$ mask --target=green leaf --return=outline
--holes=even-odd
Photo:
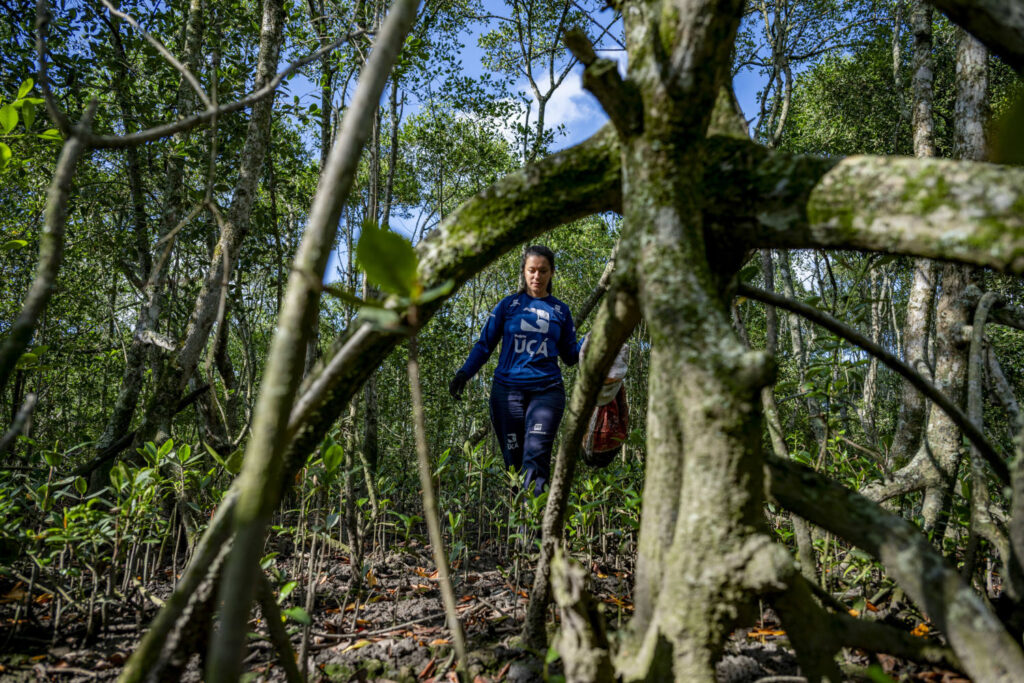
[[[873,664],[868,668],[866,673],[873,683],[896,683],[895,679],[889,677],[879,665]]]
[[[26,130],[32,126],[35,120],[36,114],[36,105],[29,101],[25,101],[22,106],[22,116]]]
[[[0,142],[0,171],[4,170],[9,163],[12,157],[12,152],[10,148],[7,144]],[[22,241],[20,240],[11,240],[14,241]]]
[[[87,492],[88,488],[88,483],[85,478],[80,476],[76,478],[74,482],[74,486],[79,495],[83,495]]]
[[[58,141],[62,141],[63,138],[57,129],[48,129],[43,132],[37,135],[38,138],[45,140]]]
[[[224,459],[208,444],[203,444],[208,452],[218,464],[220,464],[223,468],[227,469],[227,465]]]
[[[189,444],[184,444],[177,450],[176,455],[179,463],[184,464],[191,456],[191,448]]]
[[[17,111],[12,105],[8,104],[0,108],[0,132],[7,134],[16,126],[18,119]]]
[[[20,99],[26,96],[31,90],[34,84],[33,78],[26,78],[20,85],[17,96],[17,99]]]
[[[397,325],[400,320],[398,313],[390,309],[364,307],[359,310],[359,317],[366,320],[370,323],[382,327],[391,327]]]
[[[171,451],[174,446],[173,439],[168,438],[160,447],[156,455],[157,461],[164,459]]]
[[[127,469],[123,462],[118,462],[112,469],[110,473],[110,479],[116,491],[119,492],[123,490],[129,479]]]
[[[325,470],[329,473],[335,472],[341,464],[344,454],[342,446],[336,443],[332,443],[324,452],[323,459]]]
[[[310,625],[312,621],[308,613],[303,608],[296,606],[283,610],[282,614],[287,617],[292,619],[297,622],[304,625]]]
[[[284,584],[281,588],[279,592],[278,601],[279,603],[283,600],[294,591],[297,586],[297,581],[292,580]]]
[[[61,456],[57,452],[47,451],[43,453],[44,459],[48,466],[55,467],[59,465],[61,461]]]
[[[33,366],[38,365],[39,361],[38,357],[36,354],[29,352],[24,352],[19,358],[16,365],[16,369],[26,369]]]
[[[363,226],[356,250],[358,262],[366,272],[368,280],[383,290],[400,296],[411,297],[417,284],[418,258],[410,241],[387,229],[382,229],[370,221],[366,221]]]
[[[424,304],[449,294],[453,289],[455,284],[454,280],[450,279],[443,283],[422,293],[417,300],[417,304]]]
[[[224,464],[226,470],[232,475],[236,475],[241,471],[244,455],[244,451],[241,449],[237,449],[227,458]]]

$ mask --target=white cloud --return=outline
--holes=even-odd
[[[590,136],[607,121],[607,116],[596,98],[583,88],[582,81],[583,65],[577,64],[554,91],[545,108],[545,130],[552,130],[561,125],[565,126],[566,136],[555,139],[553,147],[559,149],[578,143]],[[616,61],[620,72],[624,77],[626,69],[626,53],[622,51],[607,52],[603,54],[599,51],[599,55]],[[532,100],[530,118],[531,126],[536,124],[539,108],[535,96]],[[536,82],[541,92],[546,92],[550,86],[550,79],[546,76]],[[523,91],[533,95],[528,81],[524,80],[517,86]]]

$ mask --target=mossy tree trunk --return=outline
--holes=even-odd
[[[729,51],[742,8],[742,2],[709,0],[704,2],[637,2],[626,5],[624,15],[630,60],[628,86],[638,90],[643,123],[632,130],[619,124],[622,163],[625,267],[634,269],[641,312],[648,322],[652,343],[648,414],[647,467],[637,569],[636,608],[630,639],[620,655],[620,672],[628,679],[713,680],[715,661],[739,613],[750,604],[757,566],[776,551],[762,529],[762,501],[760,392],[770,376],[767,355],[747,349],[732,328],[723,288],[739,265],[743,253],[709,253],[704,236],[702,178],[706,161],[706,136],[718,90],[728,72]]]

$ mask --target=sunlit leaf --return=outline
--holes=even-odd
[[[225,469],[231,474],[236,475],[241,471],[244,455],[244,451],[241,449],[236,449],[227,459],[224,464]]]
[[[26,78],[20,85],[17,96],[17,99],[20,99],[26,96],[31,90],[34,84],[33,78]]]
[[[305,609],[295,606],[281,611],[284,616],[304,625],[309,625],[313,622]]]
[[[22,116],[26,129],[29,129],[34,123],[36,115],[36,105],[29,101],[25,101],[22,105]]]
[[[342,463],[344,455],[344,451],[341,445],[333,442],[324,452],[323,459],[325,470],[329,473],[335,472]]]
[[[346,648],[341,652],[343,653],[354,650],[360,649],[369,645],[372,644],[372,641],[363,639],[365,640],[359,640]]]
[[[410,241],[400,235],[385,228],[380,228],[370,220],[363,225],[356,251],[358,262],[365,271],[370,282],[387,292],[407,297],[412,296],[417,280],[418,258]]]
[[[0,132],[5,134],[10,133],[16,125],[18,118],[17,111],[11,104],[7,104],[0,108]]]
[[[283,600],[294,591],[298,584],[298,582],[293,580],[286,583],[282,586],[279,592],[278,600],[279,602]]]

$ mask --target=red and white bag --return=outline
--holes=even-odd
[[[599,468],[607,466],[621,450],[623,442],[627,439],[629,431],[629,419],[625,388],[623,383],[628,367],[628,348],[624,346],[617,355],[599,393],[595,410],[590,419],[587,431],[584,436],[582,453],[584,462],[593,467]],[[581,350],[581,355],[586,352],[588,337]]]

